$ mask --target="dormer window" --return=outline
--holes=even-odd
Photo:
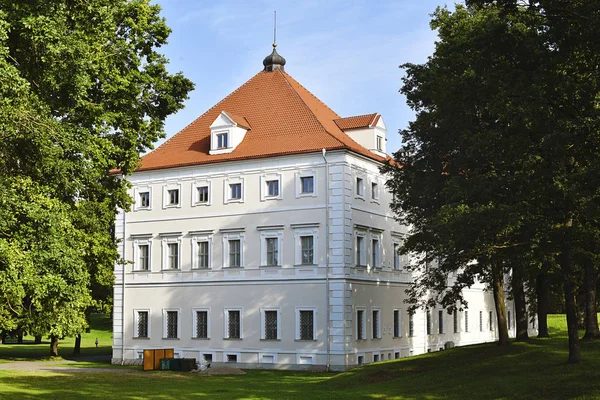
[[[224,133],[218,133],[217,136],[217,148],[221,149],[229,147],[228,146],[228,133],[226,132],[222,132]]]
[[[250,125],[244,117],[238,116],[229,112],[222,111],[219,115],[213,122],[210,127],[211,131],[211,144],[209,154],[213,155],[229,153],[233,152],[238,145],[242,142],[246,134],[250,129]]]
[[[381,136],[377,136],[376,141],[376,147],[378,151],[383,151],[383,138]]]

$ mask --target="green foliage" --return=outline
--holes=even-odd
[[[135,170],[140,153],[152,147],[152,143],[164,135],[164,118],[180,109],[193,84],[180,74],[170,74],[166,69],[167,59],[156,50],[165,43],[170,31],[159,14],[160,8],[145,0],[33,1],[19,2],[0,0],[0,188],[5,196],[0,203],[0,213],[3,217],[0,233],[0,280],[9,284],[0,288],[0,296],[11,301],[0,306],[0,331],[17,329],[58,336],[81,332],[86,326],[84,314],[93,308],[106,309],[110,304],[110,289],[113,280],[112,269],[118,254],[112,233],[117,208],[128,209],[131,200],[127,194],[128,183],[113,171],[119,170],[125,174]]]

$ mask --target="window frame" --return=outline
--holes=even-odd
[[[222,250],[223,248],[222,257],[222,268],[225,269],[240,268],[244,268],[245,248],[245,233],[242,231],[237,231],[233,232],[227,232],[223,233],[222,240]],[[240,266],[230,266],[230,241],[239,239],[240,243]]]
[[[377,306],[378,307],[371,307],[371,339],[382,339],[382,320],[381,307]],[[377,315],[377,320],[375,320],[375,315]]]
[[[224,308],[224,323],[223,340],[243,340],[243,307],[232,307],[230,308]],[[231,337],[229,330],[229,311],[239,311],[239,337]]]
[[[319,223],[313,224],[292,224],[291,226],[294,231],[294,266],[318,266],[319,262],[319,255],[318,251],[319,239]],[[302,254],[302,242],[301,237],[312,236],[313,238],[313,264],[304,264]]]
[[[409,322],[408,333],[408,337],[414,337],[414,319],[415,313],[413,312],[409,312]]]
[[[281,311],[279,307],[266,307],[260,308],[260,312],[261,334],[260,339],[267,341],[276,341],[281,340]],[[266,312],[276,312],[277,314],[276,338],[266,338]]]
[[[363,199],[364,201],[365,193],[365,187],[364,183],[365,181],[365,177],[363,176],[356,176],[355,181],[355,188],[354,192],[355,198]]]
[[[444,310],[442,309],[443,310],[438,310],[438,334],[444,334],[445,332],[445,325],[444,314]]]
[[[371,232],[369,236],[370,248],[370,255],[369,259],[370,263],[367,265],[373,268],[382,268],[383,262],[382,233],[375,233]]]
[[[358,267],[367,267],[368,258],[367,255],[367,231],[356,230],[354,236],[355,236],[354,243],[354,265]],[[362,240],[359,246],[359,238]]]
[[[367,340],[366,329],[366,307],[361,306],[355,308],[355,336],[357,341],[362,340]],[[359,312],[362,313],[362,317],[359,316]],[[360,325],[361,331],[358,330]],[[361,335],[358,334],[361,333]]]
[[[381,152],[385,151],[383,149],[383,137],[379,135],[374,135],[376,136],[375,143],[376,150]]]
[[[210,340],[211,336],[211,309],[204,307],[196,307],[192,309],[192,339],[205,340]],[[197,315],[198,312],[207,312],[207,327],[206,329],[207,333],[207,337],[203,338],[204,337],[198,337],[197,332],[197,326],[198,322]]]
[[[182,252],[181,237],[179,233],[172,236],[162,236],[162,260],[161,271],[182,271]],[[169,259],[169,245],[174,245],[172,244],[176,244],[178,249],[177,256],[177,268],[170,268]]]
[[[380,194],[379,183],[376,181],[371,181],[371,202],[378,203],[379,203]]]
[[[278,173],[270,173],[261,175],[260,180],[260,191],[261,201],[276,200],[281,200],[282,198],[283,187],[282,184],[282,175]],[[269,183],[277,181],[278,193],[274,195],[269,194]]]
[[[133,240],[133,259],[134,261],[132,267],[133,272],[145,272],[147,273],[152,271],[152,238],[149,234],[147,238],[137,238]],[[147,260],[148,268],[146,269],[141,269],[139,263],[140,265],[140,246],[148,246],[148,262]]]
[[[211,181],[207,179],[200,179],[192,182],[191,187],[192,194],[191,205],[192,207],[201,206],[210,206],[212,203],[212,188]],[[200,188],[204,188],[205,186],[207,189],[207,201],[200,201],[200,197],[199,192]]]
[[[179,183],[168,183],[163,186],[163,209],[174,208],[181,208],[182,204],[182,185]],[[174,204],[170,203],[170,191],[177,190],[178,192],[178,203]]]
[[[192,253],[191,251],[192,267],[193,270],[209,270],[213,268],[213,253],[212,246],[213,236],[212,231],[190,232],[191,236],[191,245]],[[199,243],[207,243],[208,247],[208,267],[201,267],[199,261]]]
[[[295,173],[295,192],[296,198],[307,197],[317,197],[318,193],[318,189],[317,184],[318,181],[317,176],[317,170],[303,170]],[[312,182],[313,190],[312,192],[303,192],[303,178],[312,178]]]
[[[215,132],[215,140],[216,144],[215,146],[215,150],[219,150],[231,148],[230,144],[229,135],[229,130],[224,130],[226,131],[221,131]],[[221,139],[224,138],[224,140]]]
[[[307,306],[295,306],[295,341],[317,341],[317,324],[318,326],[317,317],[317,307]],[[300,311],[313,311],[313,339],[301,339],[300,318]]]
[[[460,333],[460,325],[458,313],[460,312],[458,310],[454,310],[453,315],[453,332],[456,333]]]
[[[260,232],[260,267],[279,267],[283,266],[283,226],[279,226],[272,228],[259,228]],[[277,239],[277,246],[276,250],[277,254],[277,264],[268,264],[268,243],[270,239]]]
[[[402,336],[402,313],[400,308],[394,308],[393,311],[393,325],[392,330],[393,338],[401,338]],[[397,314],[397,319],[396,317]]]
[[[152,210],[153,197],[152,194],[152,186],[148,185],[141,185],[143,186],[138,186],[134,188],[134,202],[133,207],[134,211],[147,211]],[[148,193],[149,201],[149,205],[144,207],[141,202],[141,197],[140,197],[142,193]]]
[[[229,177],[223,180],[224,204],[235,203],[241,203],[245,202],[245,183],[243,177]],[[240,198],[232,198],[232,185],[237,185],[240,185]]]
[[[162,340],[176,340],[181,338],[181,308],[163,308],[163,335]],[[168,312],[176,312],[177,318],[177,337],[167,337],[168,331]]]
[[[133,330],[134,334],[133,339],[151,339],[151,308],[137,308],[133,310],[133,324],[134,322]],[[139,312],[146,312],[148,316],[147,319],[147,323],[146,327],[147,335],[144,337],[139,335]]]

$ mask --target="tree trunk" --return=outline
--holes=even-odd
[[[600,338],[600,330],[598,324],[596,295],[598,276],[597,271],[591,259],[587,258],[584,262],[584,278],[585,300],[585,334],[583,339],[591,340]]]
[[[42,342],[42,336],[40,335],[36,335],[35,338],[35,344],[41,344]]]
[[[522,278],[517,270],[513,268],[513,280],[512,285],[515,310],[515,323],[516,341],[523,341],[528,339],[528,324],[526,306],[526,302]]]
[[[78,334],[75,339],[75,343],[73,351],[73,355],[79,355],[81,352],[81,334]]]
[[[495,307],[497,319],[498,335],[498,344],[500,346],[509,344],[509,338],[506,314],[506,308],[503,283],[503,273],[502,268],[496,265],[492,267],[493,269],[492,274],[493,284],[492,282],[493,290]]]
[[[536,278],[537,311],[538,321],[538,338],[545,338],[549,337],[548,326],[547,321],[547,317],[549,310],[549,298],[548,275],[542,271]]]
[[[51,336],[50,339],[50,356],[58,356],[58,337],[56,336]]]
[[[573,269],[571,251],[571,244],[566,240],[564,241],[561,257],[561,268],[563,276],[563,286],[565,298],[565,306],[567,321],[569,344],[569,354],[568,363],[578,363],[580,360],[580,349],[578,333],[576,304],[575,299],[574,273]]]
[[[17,344],[23,344],[23,333],[21,332],[19,332],[17,338]]]

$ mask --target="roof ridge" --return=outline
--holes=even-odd
[[[193,125],[204,116],[220,105],[222,103],[241,89],[246,86],[259,75],[264,71],[260,71],[251,78],[244,83],[226,96],[214,105],[207,110],[202,114],[172,136],[156,148],[152,149],[151,152],[153,152],[164,146],[177,136],[181,132],[182,132]],[[244,117],[248,123],[249,125],[249,121]],[[226,111],[225,109],[221,111]],[[148,154],[147,152],[144,156]]]
[[[305,107],[309,110],[312,117],[316,120],[318,124],[323,130],[326,133],[339,143],[345,148],[349,148],[349,146],[326,129],[323,124],[315,114],[313,110],[308,106],[302,97],[292,85],[287,78],[289,77],[320,103],[326,107],[330,111],[335,115],[339,117],[339,115],[325,104],[307,89],[302,85],[295,80],[288,74],[280,70],[276,70],[281,74],[283,78],[286,83],[292,90]]]

